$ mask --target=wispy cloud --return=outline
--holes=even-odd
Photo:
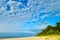
[[[39,22],[41,23],[37,25],[36,28],[37,29],[42,29],[46,28],[47,25],[49,25],[48,21],[42,21],[44,22]]]
[[[0,22],[0,32],[13,32],[18,31],[23,29],[21,28],[20,28],[18,23],[9,23],[5,22],[4,24],[4,22]]]
[[[60,13],[58,13],[54,16],[60,16]]]
[[[11,10],[10,11],[6,11],[5,7],[2,6],[2,7],[0,11],[2,13],[0,17],[1,20],[0,22],[0,32],[18,32],[19,31],[19,32],[25,32],[25,33],[36,33],[32,31],[29,31],[27,30],[27,31],[22,31],[24,27],[25,28],[25,26],[23,27],[21,25],[24,24],[24,22],[30,21],[29,22],[36,21],[37,23],[38,19],[42,18],[41,19],[43,19],[50,16],[51,14],[46,14],[41,16],[39,16],[40,12],[48,12],[52,10],[52,8],[49,2],[46,3],[46,2],[44,2],[44,0],[41,0],[41,1],[40,0],[29,0],[28,3],[27,3],[28,5],[21,9],[19,9],[17,4],[20,4],[20,3],[16,3],[16,2],[14,2],[11,0],[7,4],[3,4],[6,5],[9,4],[11,6]],[[33,29],[42,29],[42,28],[45,28],[46,25],[50,24],[46,22],[47,24],[41,23],[41,24],[39,24],[36,26],[36,28]],[[56,14],[56,16],[60,16],[60,14]],[[36,17],[33,17],[33,14],[34,16],[38,16],[36,20]],[[54,2],[51,2],[51,4]],[[3,11],[3,8],[5,11]],[[35,25],[35,23],[32,24]],[[15,3],[14,5],[13,3]],[[16,12],[16,14],[14,12]],[[38,5],[36,6],[36,5]],[[6,22],[8,22],[6,23]],[[28,25],[26,24],[26,25]],[[13,4],[13,5],[12,4]],[[2,11],[1,11],[2,10]],[[3,13],[2,12],[3,12]],[[15,22],[15,23],[14,23]],[[27,29],[28,29],[28,28]]]
[[[49,17],[49,14],[46,14],[42,16],[40,16],[43,20],[45,17]]]
[[[37,33],[33,31],[27,31],[29,30],[25,31],[21,31],[19,32],[26,33]]]

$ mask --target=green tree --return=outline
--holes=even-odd
[[[60,22],[59,22],[57,23],[56,24],[57,29],[60,33]]]
[[[54,26],[48,25],[44,30],[43,28],[41,32],[37,34],[37,36],[42,35],[55,35],[53,34],[58,35],[60,35],[60,22],[58,22],[57,21],[56,26]]]
[[[48,32],[50,30],[54,28],[50,25],[49,25],[45,28],[45,32]]]

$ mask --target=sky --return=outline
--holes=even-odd
[[[60,22],[60,0],[0,0],[0,32],[20,32],[33,33],[37,33],[33,31],[30,30],[44,29],[47,25],[53,25],[53,26],[57,23],[55,22]]]

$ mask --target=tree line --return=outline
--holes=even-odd
[[[48,25],[44,30],[43,28],[41,32],[37,34],[37,36],[42,35],[60,35],[60,22],[57,22],[55,26]]]

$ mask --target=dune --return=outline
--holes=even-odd
[[[50,36],[40,36],[32,37],[20,38],[12,38],[4,39],[0,39],[1,40],[60,40],[60,35],[56,36],[58,35],[54,35]]]

